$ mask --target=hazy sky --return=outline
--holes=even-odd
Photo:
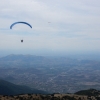
[[[62,53],[79,52],[81,53],[86,52],[99,52],[100,50],[100,4],[100,0],[0,0],[0,52],[3,53],[13,53],[38,54],[42,54],[42,53],[46,54],[50,52],[56,54],[54,53],[64,54]],[[27,26],[27,25],[22,24],[18,24],[14,26],[12,30],[9,28],[12,23],[19,21],[25,21],[31,24],[33,28],[32,29]],[[22,38],[24,41],[22,44],[20,41]]]

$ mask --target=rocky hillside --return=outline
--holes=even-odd
[[[80,91],[74,94],[50,94],[46,95],[38,94],[24,94],[12,96],[2,95],[0,96],[0,100],[100,100],[100,91],[93,89],[88,89],[90,90],[86,90]]]

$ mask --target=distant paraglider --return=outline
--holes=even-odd
[[[31,29],[32,27],[29,23],[20,21],[21,22],[13,22],[15,23],[11,24],[10,29],[12,29],[14,25],[21,23],[24,24],[28,25]],[[23,40],[20,41],[23,42]]]

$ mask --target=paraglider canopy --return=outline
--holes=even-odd
[[[11,30],[13,26],[20,23],[28,25],[31,29],[32,27],[29,23],[20,21],[19,22],[15,22],[12,24],[11,24],[10,28]]]

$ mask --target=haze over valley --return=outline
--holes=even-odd
[[[29,55],[17,55],[11,54],[13,55],[10,55],[3,57],[0,58],[0,78],[10,82],[14,83],[18,85],[25,85],[31,87],[29,88],[34,88],[39,90],[46,91],[50,93],[74,93],[80,90],[88,89],[91,88],[100,89],[100,60],[98,59],[87,58],[81,57],[81,59],[73,57],[53,57]]]

